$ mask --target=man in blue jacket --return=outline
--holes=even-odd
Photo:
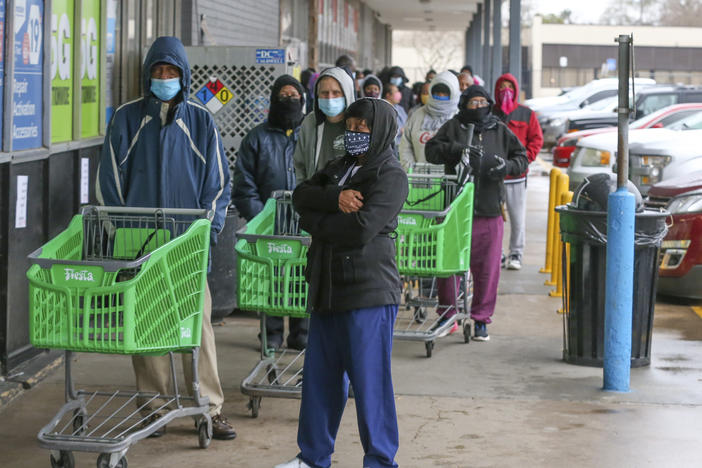
[[[108,127],[102,151],[96,190],[98,199],[103,205],[114,206],[206,209],[214,211],[211,236],[213,244],[223,226],[231,192],[228,164],[219,133],[209,112],[203,107],[188,99],[190,93],[191,73],[183,44],[176,37],[159,37],[154,41],[145,60],[142,71],[144,96],[120,106],[115,112]],[[213,437],[223,440],[236,438],[236,432],[222,415],[223,394],[218,375],[214,334],[210,323],[211,305],[210,290],[206,288],[200,356],[198,367],[201,395],[209,397],[211,415],[213,419]],[[144,392],[172,393],[170,366],[168,357],[132,356],[137,388]],[[183,368],[190,369],[189,356],[185,353]],[[166,429],[163,425],[153,436],[162,436]],[[192,376],[186,374],[187,388],[191,388]],[[153,409],[147,407],[141,409],[149,414]]]
[[[238,211],[248,222],[261,212],[267,199],[277,190],[294,190],[296,183],[293,156],[298,138],[300,125],[304,116],[303,112],[305,91],[301,84],[291,75],[282,75],[276,79],[272,87],[269,113],[267,121],[251,129],[243,140],[239,149],[234,171],[234,189],[232,195],[232,200]],[[303,350],[306,345],[309,319],[289,318],[288,348]],[[266,320],[266,332],[268,346],[276,349],[283,345],[284,318],[268,316]]]

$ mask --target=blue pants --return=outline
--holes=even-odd
[[[398,467],[394,460],[399,444],[399,439],[391,371],[391,357],[394,322],[398,311],[397,304],[360,309],[324,316],[313,314],[311,318],[304,366],[302,396],[298,430],[298,444],[301,450],[299,457],[306,463],[315,468],[326,468],[330,466],[337,433],[347,399],[349,380],[353,387],[356,406],[359,432],[364,451],[363,468]]]

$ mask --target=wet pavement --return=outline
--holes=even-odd
[[[631,370],[631,393],[602,392],[602,369],[570,365],[563,362],[563,317],[556,313],[561,300],[547,296],[546,275],[536,273],[543,264],[548,180],[533,166],[528,191],[527,249],[522,271],[503,271],[490,342],[465,344],[459,333],[438,341],[431,359],[426,358],[423,343],[396,341],[393,354],[393,369],[400,429],[399,465],[407,467],[509,467],[513,466],[576,467],[702,467],[702,317],[692,308],[698,304],[662,299],[656,305],[651,366]],[[298,400],[263,398],[259,417],[253,420],[238,386],[258,360],[258,320],[251,314],[232,315],[215,328],[220,370],[226,398],[224,411],[240,435],[230,442],[213,441],[208,450],[197,449],[197,436],[189,418],[169,424],[167,436],[138,442],[127,454],[131,467],[176,467],[201,466],[270,467],[295,455]],[[41,426],[46,424],[63,402],[63,374],[59,370],[0,411],[0,467],[49,467],[48,453],[37,446],[36,435]],[[76,379],[81,387],[96,389],[128,388],[134,381],[128,357],[83,354],[77,357]],[[333,467],[361,467],[362,451],[356,427],[354,400],[349,400],[337,441]],[[77,467],[95,466],[95,454],[76,454]]]

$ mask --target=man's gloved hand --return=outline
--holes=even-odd
[[[485,165],[485,169],[484,173],[492,180],[503,180],[507,174],[506,161],[501,157],[497,155],[492,155],[491,157],[485,158],[487,161]]]
[[[475,174],[480,169],[481,163],[481,159],[483,155],[483,150],[482,146],[478,146],[470,145],[464,149],[461,160],[462,163],[467,166],[470,166]]]

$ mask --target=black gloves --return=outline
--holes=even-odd
[[[506,161],[501,157],[497,155],[493,155],[490,157],[484,159],[488,160],[484,166],[487,170],[483,172],[488,177],[493,180],[499,181],[504,179],[507,173]]]

